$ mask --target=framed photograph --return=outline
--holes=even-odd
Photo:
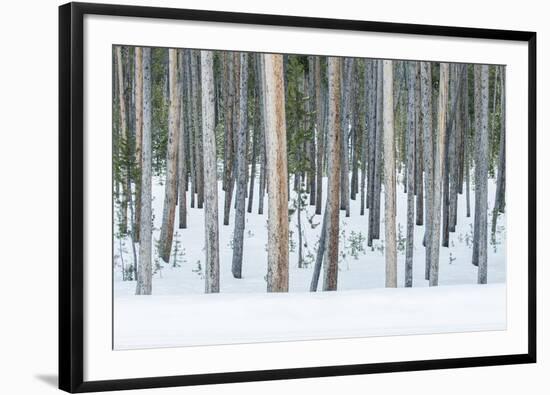
[[[536,362],[536,33],[528,32],[99,4],[69,3],[59,8],[59,193],[59,386],[68,393],[527,363]]]

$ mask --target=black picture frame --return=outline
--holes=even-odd
[[[226,383],[392,372],[530,363],[536,362],[536,33],[532,32],[362,21],[197,10],[85,3],[69,3],[59,7],[59,388],[72,393],[85,392]],[[84,147],[83,124],[83,60],[84,42],[83,19],[86,14],[248,24],[290,27],[298,27],[421,35],[516,41],[528,43],[528,211],[528,346],[528,352],[524,354],[489,356],[333,366],[170,376],[98,381],[85,381],[83,375],[84,368],[83,331],[84,303],[83,292],[84,281],[83,264],[84,201],[83,188],[84,178],[83,157]]]

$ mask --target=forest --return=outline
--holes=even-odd
[[[505,282],[506,217],[505,66],[419,61],[121,46],[113,46],[112,68],[113,204],[113,273],[116,291],[126,295],[243,292],[331,291],[353,289],[410,287]]]

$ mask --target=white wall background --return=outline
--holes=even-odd
[[[4,4],[0,19],[0,248],[0,392],[8,394],[48,394],[57,392],[57,97],[57,7],[61,2],[50,0],[28,0]],[[118,0],[119,3],[310,16],[538,31],[538,146],[539,248],[538,271],[539,362],[535,365],[477,368],[269,382],[125,392],[129,394],[279,394],[283,393],[350,394],[380,393],[387,394],[410,393],[459,395],[487,393],[510,394],[526,393],[535,395],[548,393],[550,368],[550,349],[543,333],[549,324],[550,314],[547,305],[550,293],[543,289],[550,279],[545,266],[545,247],[549,234],[540,224],[550,222],[549,213],[541,204],[550,191],[545,176],[550,169],[549,136],[543,132],[549,120],[550,87],[546,73],[550,68],[550,26],[547,22],[548,11],[542,1],[528,0],[510,2],[469,0],[445,4],[439,0],[397,0],[373,3],[344,0],[333,2],[298,2],[294,0],[280,0],[269,2],[246,0],[131,1]]]

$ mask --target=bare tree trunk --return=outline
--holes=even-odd
[[[316,207],[315,212],[317,215],[321,214],[322,207],[323,175],[323,158],[325,146],[324,145],[324,138],[323,117],[324,101],[322,97],[322,91],[321,86],[322,82],[321,77],[321,56],[315,56],[315,79],[316,121],[317,149],[316,154],[316,199],[315,197]]]
[[[435,146],[434,161],[434,180],[432,220],[433,222],[430,234],[431,238],[431,249],[429,286],[438,286],[439,264],[440,232],[442,190],[443,166],[445,151],[446,129],[446,120],[448,100],[449,63],[440,63],[440,70],[438,103],[437,130],[438,134]]]
[[[317,195],[316,190],[317,186],[316,167],[316,150],[317,148],[315,138],[315,122],[313,116],[316,101],[315,76],[315,69],[314,56],[308,56],[307,97],[308,95],[307,106],[307,113],[306,118],[307,130],[311,132],[311,137],[307,143],[308,147],[308,158],[309,164],[308,168],[309,194],[310,199],[309,204],[312,206],[316,206],[316,199]]]
[[[425,177],[424,177],[426,201],[425,202],[425,245],[426,249],[425,270],[425,279],[429,281],[432,242],[431,241],[431,231],[433,227],[433,194],[434,172],[433,165],[434,161],[433,144],[433,140],[432,99],[432,71],[430,62],[421,62],[421,89],[422,111],[422,118],[424,158],[424,163]]]
[[[177,187],[177,158],[179,135],[178,117],[180,96],[177,83],[177,49],[169,49],[169,86],[170,90],[169,123],[167,150],[167,165],[162,225],[160,239],[160,255],[164,262],[168,263],[170,257],[173,239],[175,215]]]
[[[214,293],[219,292],[219,246],[218,223],[217,168],[215,126],[214,85],[213,52],[202,50],[201,56],[202,114],[204,161],[205,233],[205,293]]]
[[[394,129],[393,81],[393,62],[390,60],[383,60],[383,109],[384,163],[385,215],[385,237],[386,243],[385,256],[386,274],[385,283],[386,287],[397,287],[397,266],[396,231],[396,195],[395,162]]]
[[[367,161],[369,157],[368,152],[370,146],[368,133],[372,127],[371,125],[372,117],[371,118],[372,108],[372,60],[365,60],[365,74],[364,78],[365,82],[364,95],[364,103],[366,106],[366,112],[363,108],[365,118],[364,119],[364,125],[361,154],[361,193],[360,216],[365,214],[365,206],[369,207],[366,203],[368,197],[366,193],[366,182],[367,172],[369,168]]]
[[[233,191],[233,165],[234,161],[233,154],[233,144],[234,126],[233,113],[235,89],[235,79],[233,55],[228,52],[224,53],[225,59],[225,66],[224,70],[226,83],[225,90],[225,99],[224,104],[225,108],[224,129],[224,189],[225,193],[224,200],[224,214],[223,225],[229,225],[230,214]]]
[[[136,213],[135,217],[134,240],[135,242],[139,242],[139,238],[141,215],[141,195],[140,191],[141,187],[141,166],[142,144],[142,136],[143,122],[142,118],[143,110],[143,76],[142,53],[142,47],[135,47],[135,63],[134,67],[135,81],[135,147],[136,183],[136,202],[135,207]]]
[[[140,223],[139,262],[138,268],[136,290],[136,295],[150,295],[152,292],[152,185],[152,139],[151,116],[152,112],[151,103],[151,48],[144,47],[142,51],[143,85],[142,84],[143,92],[142,98],[143,108],[143,124],[141,166],[141,186],[140,190],[141,198],[141,204],[140,208],[142,221]]]
[[[382,61],[379,60],[377,70],[377,81],[376,110],[377,113],[376,118],[376,146],[375,150],[376,154],[374,176],[374,187],[373,206],[374,218],[372,235],[373,233],[373,239],[380,239],[380,233],[381,201],[381,194],[383,155],[383,105],[384,101],[383,90],[383,69]]]
[[[506,162],[506,142],[505,119],[505,87],[504,83],[505,79],[505,73],[504,66],[501,66],[502,68],[500,75],[500,130],[499,153],[499,159],[495,204],[493,214],[494,217],[493,234],[496,230],[496,218],[498,217],[498,213],[504,213],[505,211]]]
[[[341,187],[341,200],[340,209],[346,211],[346,217],[349,217],[350,213],[350,196],[349,173],[349,163],[348,140],[350,128],[351,112],[351,107],[350,103],[351,99],[351,92],[350,92],[352,73],[354,58],[344,58],[344,72],[342,76],[343,94],[343,104],[342,125],[342,138],[340,142],[341,166]]]
[[[479,151],[481,142],[480,142],[482,118],[481,113],[482,102],[481,97],[481,65],[474,65],[474,114],[475,122],[473,146],[474,150],[474,176],[476,192],[474,196],[474,225],[473,238],[472,259],[472,263],[474,266],[478,266],[479,254],[479,245],[480,235],[479,237],[480,210],[481,204],[480,199],[480,195],[477,188],[480,181],[479,171],[480,167],[479,160],[480,156]]]
[[[264,55],[265,81],[265,122],[268,194],[268,259],[267,292],[288,292],[289,281],[288,274],[289,270],[288,231],[288,207],[286,133],[284,80],[283,69],[283,55]]]
[[[327,239],[326,258],[324,268],[324,272],[323,291],[337,290],[339,235],[339,218],[340,186],[341,174],[340,170],[341,148],[341,142],[342,126],[340,110],[341,86],[341,58],[329,57],[328,62],[329,106],[329,120],[327,140],[328,158],[328,177],[327,192],[328,194],[326,207],[327,213]]]
[[[263,214],[264,201],[264,197],[266,186],[266,152],[265,121],[265,83],[264,78],[265,76],[263,68],[263,56],[260,54],[256,54],[256,70],[257,92],[259,100],[260,124],[260,137],[259,141],[260,157],[259,195],[258,198],[259,202],[258,207],[258,214]]]
[[[480,113],[481,121],[481,127],[479,139],[478,175],[479,177],[476,181],[476,197],[479,197],[479,214],[478,231],[479,245],[478,268],[478,284],[487,284],[487,225],[488,174],[489,146],[488,108],[489,82],[488,69],[488,65],[481,65],[481,109]]]
[[[328,210],[326,210],[323,216],[323,220],[319,243],[316,255],[316,259],[310,285],[310,292],[316,292],[318,287],[318,283],[322,266],[323,260],[326,250],[326,239],[328,216]]]
[[[187,228],[187,159],[186,133],[185,116],[185,109],[182,98],[180,101],[180,107],[179,111],[180,119],[180,123],[178,153],[178,175],[179,179],[178,186],[178,200],[179,222],[179,228],[182,229]],[[178,52],[180,76],[179,81],[180,92],[183,94],[184,90],[184,50],[179,50]]]
[[[121,130],[120,137],[120,143],[122,150],[121,156],[124,156],[127,152],[128,132],[126,108],[126,103],[124,95],[125,90],[123,78],[124,79],[122,50],[122,46],[117,46],[115,51],[117,62],[118,88],[119,96],[120,130]],[[122,181],[121,183],[122,189],[121,210],[121,229],[122,233],[127,233],[127,212],[128,208],[127,195],[128,195],[126,178],[128,177],[127,170],[123,167],[121,177]]]
[[[232,274],[236,278],[242,278],[242,273],[243,245],[244,239],[245,217],[246,181],[246,169],[247,165],[246,152],[246,144],[248,132],[248,116],[247,112],[248,106],[248,53],[241,53],[240,70],[240,97],[239,128],[237,138],[237,148],[236,191],[235,201],[236,205],[235,210],[235,223],[233,245]]]
[[[193,50],[190,52],[191,62],[191,70],[192,92],[193,109],[194,131],[196,159],[195,161],[196,177],[197,199],[197,208],[203,208],[204,198],[204,175],[203,152],[201,133],[201,121],[200,116],[201,112],[200,105],[201,89],[198,81],[200,77],[199,67],[197,63],[198,51]]]
[[[423,136],[421,116],[420,72],[420,63],[415,61],[415,180],[416,202],[416,225],[423,225],[424,221],[424,202],[423,179],[423,173],[424,169],[423,162],[424,158],[423,153],[424,150],[422,136]]]
[[[254,95],[254,116],[252,136],[252,144],[251,151],[252,151],[250,175],[249,180],[249,188],[247,206],[247,212],[251,214],[253,204],[254,190],[256,174],[256,162],[258,146],[259,124],[259,105],[260,107],[259,98],[256,92]]]
[[[405,262],[405,287],[412,287],[413,277],[412,279],[413,267],[414,237],[414,209],[415,167],[415,142],[417,134],[415,130],[416,122],[416,62],[408,62],[408,98],[407,121],[407,215],[406,257]]]

